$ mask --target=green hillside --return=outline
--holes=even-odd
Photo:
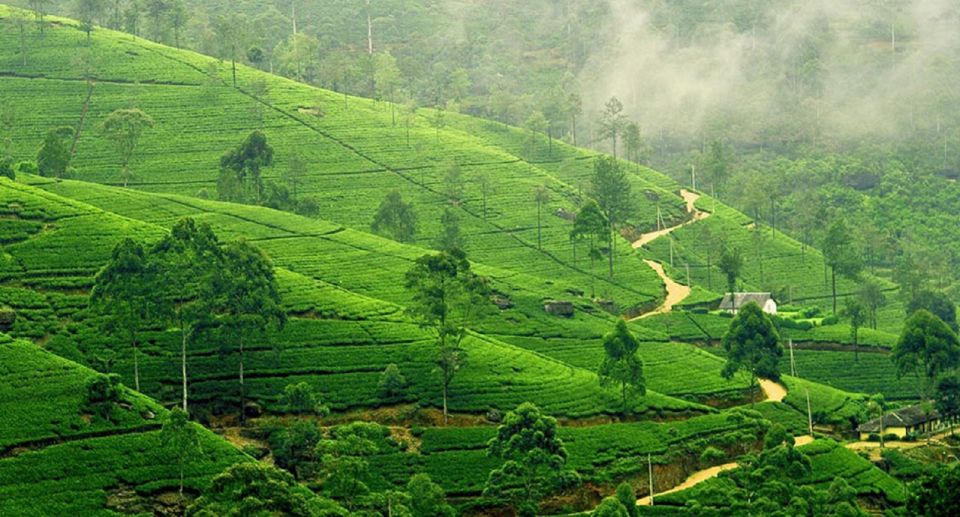
[[[179,473],[173,449],[160,441],[160,429],[166,410],[143,396],[129,391],[124,391],[125,402],[112,412],[109,419],[90,414],[83,406],[87,382],[100,374],[44,351],[32,343],[3,337],[0,346],[0,468],[0,515],[51,515],[56,514],[101,515],[152,511],[164,493],[170,495],[169,502],[176,503]],[[185,475],[186,488],[195,493],[205,488],[212,477],[233,463],[251,460],[233,446],[205,430],[200,431],[203,454],[188,465]]]

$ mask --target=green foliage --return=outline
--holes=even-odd
[[[627,411],[628,394],[643,396],[646,392],[646,382],[643,371],[643,362],[638,356],[639,342],[635,336],[629,331],[624,320],[620,319],[617,323],[615,329],[604,337],[603,342],[605,357],[598,370],[598,374],[601,385],[605,386],[614,383],[620,384],[620,388],[624,413]]]
[[[628,517],[631,515],[621,501],[616,496],[608,496],[602,500],[600,504],[596,507],[590,515],[593,517]],[[636,503],[634,502],[633,506],[635,507]]]
[[[378,208],[371,226],[373,232],[384,235],[401,242],[411,242],[416,234],[416,217],[412,203],[404,203],[399,191],[393,190],[386,195]]]
[[[320,401],[314,389],[309,383],[303,382],[288,384],[284,389],[280,402],[281,405],[287,412],[295,414],[315,414],[319,416],[326,416],[329,412],[329,408]]]
[[[317,458],[316,449],[317,444],[323,438],[323,433],[316,422],[308,419],[297,420],[288,425],[280,425],[269,434],[269,440],[270,448],[274,455],[276,465],[289,471],[298,479],[306,479],[315,472]]]
[[[447,503],[443,489],[431,480],[430,475],[420,473],[411,477],[406,486],[406,491],[410,498],[410,509],[413,516],[420,517],[451,517],[456,514],[454,508]]]
[[[395,363],[387,364],[387,366],[380,377],[378,388],[380,395],[386,400],[396,400],[403,397],[405,391],[409,385],[405,377]]]
[[[357,507],[361,498],[370,492],[370,464],[368,458],[379,451],[378,444],[390,431],[376,423],[356,422],[334,428],[330,439],[321,440],[316,446],[316,452],[319,462],[319,468],[324,492],[334,499],[341,501],[351,510]]]
[[[934,402],[936,410],[945,420],[949,420],[952,426],[958,417],[960,417],[960,379],[955,375],[942,378],[937,383]]]
[[[264,183],[262,178],[261,169],[273,164],[274,153],[273,149],[267,142],[267,137],[260,131],[253,131],[235,148],[226,152],[220,159],[220,176],[217,189],[220,199],[244,202],[254,201],[257,205],[261,204]]]
[[[857,252],[855,247],[850,245],[851,233],[844,219],[838,219],[829,226],[822,242],[822,248],[826,264],[831,268],[831,276],[833,299],[833,312],[837,314],[837,298],[836,277],[837,273],[850,280],[856,279],[859,275],[863,268],[862,258]]]
[[[47,133],[41,146],[37,154],[37,164],[40,175],[43,176],[61,178],[65,177],[67,171],[70,164],[71,158],[70,150],[68,146],[69,140],[74,136],[74,129],[67,127],[60,127]]]
[[[776,380],[780,379],[779,361],[783,353],[779,335],[769,318],[756,303],[751,302],[738,309],[738,313],[731,323],[729,329],[723,336],[722,343],[727,359],[721,373],[726,378],[730,378],[739,371],[743,371],[750,376],[752,386],[758,377]]]
[[[907,320],[900,337],[891,354],[891,358],[896,367],[899,376],[910,372],[922,378],[921,398],[929,398],[932,394],[933,383],[939,374],[956,366],[960,360],[960,343],[956,334],[940,319],[925,309],[920,309],[912,314]]]
[[[129,168],[129,164],[138,143],[144,130],[154,125],[154,119],[139,109],[132,109],[118,109],[112,112],[100,125],[100,129],[106,137],[114,141],[116,145],[121,167],[121,172],[120,176],[125,188],[132,177]]]
[[[960,502],[956,496],[960,491],[960,468],[955,465],[943,466],[931,474],[925,475],[910,486],[910,491],[907,501],[907,511],[914,515],[935,516],[945,516],[956,515],[960,510]]]
[[[196,426],[189,421],[189,415],[179,408],[174,408],[168,415],[167,419],[164,423],[161,432],[161,442],[174,451],[175,461],[179,468],[180,476],[179,492],[182,498],[184,487],[184,473],[187,462],[195,461],[197,456],[203,453],[200,434]]]
[[[86,389],[86,400],[82,411],[87,411],[105,420],[112,421],[113,419],[112,415],[118,403],[122,402],[122,393],[120,383],[119,376],[110,374],[112,375],[99,375],[91,379],[88,383]]]
[[[744,266],[743,258],[739,248],[732,248],[724,246],[721,252],[720,258],[717,265],[724,274],[726,278],[728,292],[733,296],[736,291],[736,284],[737,280],[740,276]]]
[[[565,469],[568,454],[563,442],[557,434],[557,424],[554,418],[543,415],[535,405],[525,402],[506,415],[503,424],[498,427],[497,435],[488,442],[487,455],[503,460],[503,465],[491,472],[484,489],[484,495],[494,497],[504,497],[510,500],[519,514],[537,514],[537,504],[545,496],[556,489],[578,483],[579,479],[575,472]]]
[[[939,318],[956,332],[958,331],[958,326],[956,314],[956,306],[952,300],[947,295],[942,292],[930,290],[923,290],[910,299],[906,309],[909,316],[923,308]]]
[[[187,508],[186,515],[201,517],[255,515],[285,515],[301,517],[342,516],[347,515],[347,511],[330,501],[319,497],[303,486],[299,484],[287,473],[261,463],[253,462],[234,465],[215,477],[210,488]]]
[[[445,251],[459,250],[464,248],[465,242],[464,236],[462,235],[460,223],[460,217],[455,210],[448,207],[444,211],[440,219],[440,224],[441,230],[438,239],[438,249]]]
[[[629,517],[637,517],[638,513],[637,508],[637,497],[632,485],[628,482],[623,482],[618,485],[615,494],[616,498],[623,506],[626,510]]]

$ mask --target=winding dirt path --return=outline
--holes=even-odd
[[[664,284],[666,292],[666,296],[662,304],[652,311],[642,314],[634,319],[642,319],[653,315],[671,312],[674,306],[683,301],[691,293],[691,288],[676,282],[665,273],[663,266],[659,263],[652,260],[645,259],[644,262],[659,275]]]
[[[782,402],[787,394],[787,389],[782,385],[769,379],[759,379],[758,381],[760,386],[764,393],[765,397],[762,401]]]
[[[664,495],[690,488],[709,479],[716,477],[720,473],[724,471],[735,469],[739,464],[733,462],[708,468],[694,473],[690,476],[682,483],[666,491],[657,493],[653,497]],[[651,506],[651,496],[647,496],[637,500],[637,506]]]
[[[632,247],[635,249],[639,248],[682,227],[704,219],[710,216],[710,212],[704,212],[696,209],[695,204],[701,195],[686,189],[681,189],[680,193],[686,204],[687,212],[692,215],[691,219],[683,223],[656,231],[643,234],[637,240],[632,243]]]

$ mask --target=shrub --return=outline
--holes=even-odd
[[[709,446],[704,449],[700,456],[700,462],[704,465],[712,465],[718,463],[726,458],[726,454],[722,451],[713,446]]]
[[[12,161],[8,158],[0,160],[0,176],[7,177],[14,180],[16,179],[16,175]]]
[[[28,174],[38,174],[39,170],[37,164],[31,161],[21,161],[16,164],[14,168],[16,172]]]
[[[386,400],[395,400],[402,397],[404,391],[408,385],[407,381],[396,364],[390,363],[385,369],[381,375],[378,388],[382,398]]]
[[[120,377],[114,373],[109,375],[98,375],[88,382],[86,392],[86,400],[81,410],[108,420],[112,420],[112,413],[117,403],[121,401]]]
[[[283,395],[281,397],[281,404],[287,412],[297,414],[314,413],[320,416],[326,416],[329,412],[329,408],[320,401],[312,386],[305,382],[302,382],[294,384],[290,384],[285,387]]]
[[[828,326],[835,325],[839,323],[839,318],[835,315],[830,315],[830,316],[823,318],[821,322],[821,326]]]

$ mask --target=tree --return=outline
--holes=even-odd
[[[292,473],[295,478],[302,480],[312,476],[316,463],[317,457],[316,446],[323,437],[323,431],[315,420],[308,419],[297,419],[291,424],[282,426],[270,433],[268,438],[270,449],[273,453],[276,464]]]
[[[341,501],[351,510],[355,510],[359,498],[369,493],[369,458],[379,452],[377,442],[382,441],[390,431],[378,424],[366,422],[355,422],[337,427],[332,430],[332,439],[320,440],[316,447],[316,452],[319,459],[323,490],[333,498]]]
[[[912,314],[906,321],[898,341],[892,350],[891,357],[897,369],[898,378],[906,373],[914,373],[921,382],[920,399],[929,399],[933,383],[940,373],[960,365],[960,343],[956,334],[939,318],[925,309],[920,309]]]
[[[106,137],[114,141],[120,158],[121,170],[121,177],[124,188],[128,185],[131,175],[129,169],[129,164],[137,144],[144,130],[153,126],[154,120],[142,110],[135,109],[118,109],[112,112],[99,127]]]
[[[75,9],[77,17],[81,23],[81,27],[87,36],[87,43],[89,44],[91,40],[91,34],[94,25],[94,21],[101,18],[106,6],[104,0],[75,0]]]
[[[591,517],[629,517],[632,515],[628,511],[626,506],[615,496],[608,496],[602,500],[600,504],[590,513]],[[634,501],[634,506],[637,504]]]
[[[731,379],[739,370],[749,375],[751,390],[756,394],[757,378],[763,378],[779,381],[779,361],[783,354],[783,350],[779,343],[780,337],[773,323],[756,303],[750,301],[741,308],[722,338],[722,345],[727,355],[727,360],[720,374],[727,379]]]
[[[488,174],[482,170],[478,170],[475,177],[475,180],[480,188],[482,204],[482,217],[485,222],[487,218],[487,202],[488,196],[492,193],[493,185]]]
[[[463,197],[464,189],[464,180],[460,164],[456,161],[452,161],[446,167],[443,178],[444,193],[454,204],[458,204]]]
[[[122,399],[122,389],[120,383],[120,378],[115,374],[107,375],[96,375],[86,384],[86,394],[83,406],[83,410],[110,422],[114,421],[114,411]]]
[[[571,118],[571,126],[573,142],[573,146],[577,146],[577,119],[583,113],[582,106],[582,98],[578,93],[573,92],[568,95],[566,100],[567,110]]]
[[[609,276],[613,277],[614,265],[614,233],[617,226],[626,221],[632,209],[631,186],[624,172],[616,160],[608,157],[601,157],[596,160],[594,166],[594,172],[591,182],[592,189],[591,194],[596,200],[605,215],[608,224],[609,270]]]
[[[605,238],[609,233],[609,223],[596,201],[590,200],[580,208],[575,219],[570,236],[574,249],[574,260],[576,264],[576,242],[586,239],[589,245],[588,254],[590,258],[591,270],[593,269],[595,260],[602,257],[597,246],[598,241]],[[591,289],[593,290],[593,278],[591,274]],[[591,296],[595,295],[592,291]]]
[[[381,374],[378,386],[378,390],[381,397],[386,400],[395,400],[401,397],[408,384],[407,380],[396,364],[392,363],[387,365],[383,373]]]
[[[146,256],[142,245],[128,238],[118,243],[113,249],[110,260],[96,275],[90,297],[90,305],[97,312],[107,318],[106,325],[108,330],[120,330],[126,333],[133,351],[134,383],[135,390],[140,391],[138,332],[148,320],[150,306],[152,298],[148,283]]]
[[[940,379],[936,387],[935,404],[935,408],[942,418],[950,423],[951,434],[953,434],[954,423],[960,415],[960,377],[955,375],[946,377]]]
[[[941,466],[929,474],[924,475],[917,481],[910,485],[906,508],[907,514],[912,515],[934,517],[945,517],[960,515],[960,500],[957,496],[960,491],[960,466],[955,463],[948,466]]]
[[[853,343],[855,355],[855,361],[859,360],[858,352],[859,334],[859,330],[868,321],[868,313],[867,309],[858,298],[847,298],[845,302],[845,306],[841,314],[849,319],[851,334],[851,339]]]
[[[449,386],[457,372],[465,363],[465,353],[461,344],[474,315],[485,299],[488,290],[485,280],[472,273],[466,254],[457,248],[420,257],[406,275],[405,284],[413,298],[406,311],[425,328],[430,329],[435,335],[437,346],[437,361],[441,375],[444,424],[447,420],[447,406]]]
[[[877,313],[886,303],[886,297],[880,285],[874,279],[866,278],[862,283],[858,295],[861,304],[865,307],[867,314],[870,327],[876,330],[878,323]]]
[[[725,276],[727,285],[728,292],[730,293],[733,312],[736,312],[736,283],[742,271],[744,263],[742,255],[739,248],[734,248],[724,245],[721,250],[718,266]]]
[[[74,130],[69,127],[60,127],[47,133],[37,155],[37,164],[40,176],[60,178],[64,177],[70,164],[71,158],[68,143],[72,138],[74,134]]]
[[[710,143],[709,152],[705,160],[705,170],[717,192],[722,192],[726,184],[726,181],[730,174],[731,164],[731,159],[723,142],[715,140]]]
[[[217,238],[207,223],[198,225],[191,217],[179,220],[169,234],[156,243],[149,253],[147,271],[151,294],[156,304],[156,313],[159,318],[176,326],[180,335],[181,349],[182,405],[184,411],[188,410],[187,352],[190,341],[210,324],[215,296],[211,293],[213,273],[222,265],[222,255]]]
[[[162,42],[166,39],[167,31],[167,25],[166,20],[170,7],[170,0],[146,0],[143,7],[144,12],[150,21],[150,26],[154,41]]]
[[[37,23],[40,29],[41,34],[43,34],[45,26],[44,16],[46,15],[46,9],[50,2],[50,0],[29,0],[29,4],[30,8],[34,13]]]
[[[284,170],[282,178],[285,183],[291,187],[294,200],[298,199],[298,190],[301,183],[308,170],[308,162],[304,154],[298,150],[293,153],[290,157],[287,168]]]
[[[549,203],[550,199],[550,191],[546,185],[538,185],[534,191],[534,197],[537,204],[537,240],[538,250],[542,250],[541,223],[541,218],[542,208],[544,204]]]
[[[412,242],[416,232],[416,217],[412,203],[405,203],[399,191],[393,189],[382,200],[374,217],[371,227],[372,231],[378,234],[387,236],[400,242]]]
[[[232,84],[235,89],[237,86],[236,63],[237,56],[243,49],[247,47],[246,43],[249,39],[249,29],[246,18],[242,14],[233,13],[229,14],[217,16],[214,21],[213,28],[218,40],[220,57],[231,61],[232,75]]]
[[[639,513],[637,509],[637,497],[633,487],[629,482],[625,481],[618,485],[615,494],[616,498],[624,507],[627,512],[628,517],[637,517]]]
[[[599,369],[598,374],[601,386],[605,386],[615,383],[619,384],[622,398],[623,412],[627,411],[628,393],[644,395],[646,391],[642,360],[638,356],[639,342],[627,327],[624,319],[619,319],[613,331],[604,337],[603,344],[605,355]]]
[[[502,424],[498,428],[496,436],[488,442],[487,455],[504,461],[502,466],[491,471],[483,491],[483,496],[504,497],[511,500],[519,515],[530,516],[538,514],[538,502],[551,491],[578,482],[576,473],[566,468],[567,452],[563,442],[558,433],[556,419],[542,414],[534,404],[528,402],[520,405],[513,411],[507,413]]]
[[[10,13],[9,23],[16,29],[18,34],[19,48],[19,52],[22,66],[26,67],[28,58],[27,43],[27,27],[30,22],[27,14],[18,10],[16,10]],[[4,142],[0,141],[0,145]]]
[[[251,339],[264,336],[269,328],[281,329],[286,321],[286,314],[282,309],[278,287],[272,263],[262,251],[244,241],[238,241],[229,244],[223,248],[219,267],[214,271],[212,292],[217,296],[216,307],[220,313],[222,332],[236,343],[239,359],[239,374],[240,418],[243,423],[245,416],[245,381],[244,377],[245,347]]]
[[[373,61],[374,71],[374,81],[376,93],[378,98],[386,97],[390,103],[392,124],[396,126],[396,115],[395,110],[394,95],[401,78],[401,73],[397,65],[396,59],[388,52],[375,54]]]
[[[169,24],[173,31],[174,37],[174,43],[177,49],[181,48],[180,41],[181,32],[188,20],[188,12],[184,0],[169,0],[168,16]]]
[[[856,253],[856,247],[851,244],[852,236],[846,224],[842,219],[837,219],[828,229],[822,244],[825,263],[831,268],[831,278],[833,306],[833,313],[837,314],[837,301],[836,278],[838,273],[847,279],[854,280],[858,277],[863,267],[862,258]]]
[[[455,209],[449,207],[445,207],[440,219],[441,231],[439,238],[439,247],[441,250],[448,251],[456,249],[462,249],[465,244],[463,236],[460,227],[460,219]]]
[[[634,162],[639,165],[642,162],[643,146],[643,141],[640,130],[639,125],[633,122],[631,122],[625,125],[623,136],[623,141],[625,149],[626,159]]]
[[[241,462],[230,466],[226,470],[214,477],[210,487],[186,509],[187,517],[198,517],[272,515],[282,515],[296,517],[346,516],[346,510],[330,500],[321,498],[299,483],[288,473],[260,462]]]
[[[958,328],[956,312],[956,306],[950,298],[943,292],[926,289],[920,291],[912,297],[907,306],[907,311],[908,315],[913,313],[921,309],[925,309],[935,315],[939,318],[956,332]]]
[[[184,480],[184,473],[186,464],[202,452],[200,436],[197,426],[189,421],[189,417],[185,410],[175,408],[169,412],[160,433],[162,445],[175,455],[179,473],[179,496],[183,498]]]
[[[312,413],[321,416],[326,416],[329,412],[329,408],[321,402],[318,396],[312,386],[306,382],[300,382],[286,385],[280,399],[280,403],[284,410],[290,413],[297,414],[307,414]]]
[[[883,395],[881,394],[875,394],[866,401],[865,408],[866,417],[862,420],[866,421],[874,417],[879,419],[880,428],[879,429],[879,440],[880,448],[884,449],[884,435],[885,433],[883,421],[883,417],[887,408],[887,404]]]
[[[252,183],[255,195],[256,205],[261,203],[263,184],[261,169],[272,165],[274,152],[272,147],[267,143],[267,138],[261,131],[257,130],[250,133],[240,145],[224,154],[220,159],[221,177],[225,174],[241,188],[242,196],[238,196],[231,192],[221,192],[220,183],[218,180],[218,192],[221,198],[226,200],[249,199],[250,182]]]
[[[410,512],[415,517],[452,517],[457,514],[453,507],[446,502],[446,496],[442,487],[433,482],[428,474],[418,473],[411,477],[407,484],[406,491],[410,498]]]
[[[627,122],[626,118],[623,114],[623,104],[614,96],[607,101],[601,114],[600,131],[601,138],[606,138],[611,140],[614,161],[617,157],[617,141],[619,136],[624,132]]]
[[[546,133],[550,125],[542,111],[533,111],[524,124],[529,133],[528,144],[528,152],[532,153],[535,149],[535,146],[538,134]],[[552,152],[552,143],[551,145],[551,154]]]

